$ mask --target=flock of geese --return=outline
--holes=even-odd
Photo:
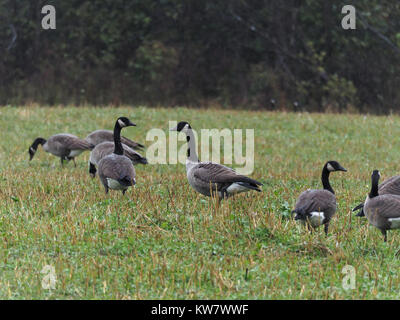
[[[96,130],[83,139],[67,133],[53,135],[47,140],[40,137],[35,139],[29,149],[30,161],[34,156],[40,144],[46,152],[59,157],[62,167],[64,162],[72,160],[76,168],[75,157],[87,150],[91,151],[89,162],[89,174],[94,178],[97,172],[106,194],[110,190],[121,190],[124,195],[128,188],[136,184],[135,164],[148,164],[147,159],[138,152],[143,149],[143,145],[121,136],[122,127],[137,126],[126,117],[120,117],[115,121],[114,131],[104,130]],[[211,162],[200,162],[196,152],[195,137],[189,122],[183,121],[170,131],[185,132],[188,147],[187,152],[186,169],[188,182],[194,190],[205,196],[214,196],[221,200],[232,196],[236,194],[253,190],[261,192],[262,183],[246,176],[237,174],[234,170],[223,165]],[[357,216],[366,216],[370,224],[376,227],[383,233],[385,243],[387,239],[387,230],[400,228],[400,175],[392,177],[379,184],[380,174],[378,170],[374,170],[371,177],[371,189],[365,201],[353,209],[353,211],[360,210]],[[335,193],[329,181],[330,172],[347,171],[338,161],[327,161],[323,168],[321,178],[323,189],[308,189],[299,195],[293,212],[296,220],[307,226],[310,231],[323,225],[325,233],[328,234],[329,224],[337,209]]]

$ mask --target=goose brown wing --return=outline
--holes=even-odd
[[[120,180],[125,178],[129,178],[129,180],[134,180],[135,176],[135,170],[133,166],[131,161],[126,156],[122,156],[114,154],[107,156],[100,160],[99,165],[99,174],[103,175],[104,177],[109,178],[116,180]]]
[[[93,132],[88,135],[85,139],[86,140],[96,145],[106,141],[114,142],[113,131],[109,130],[104,130],[100,129]],[[137,142],[131,140],[125,137],[121,136],[121,142],[126,145],[134,149],[140,149],[145,147],[141,144]]]
[[[88,142],[73,135],[67,134],[62,134],[54,136],[54,141],[55,141],[60,144],[65,148],[71,150],[89,150],[94,148],[94,145]]]
[[[400,175],[398,175],[387,179],[380,184],[378,190],[379,194],[383,195],[384,194],[389,194],[400,195]]]
[[[144,145],[137,142],[131,140],[125,137],[121,136],[121,142],[129,147],[133,149],[143,149],[144,147]]]
[[[232,169],[222,165],[213,163],[200,163],[196,168],[194,173],[194,177],[207,183],[215,183],[223,185],[239,182],[247,183],[251,185],[258,186],[262,185],[262,183],[248,177],[238,174]]]
[[[141,155],[141,154],[134,150],[130,147],[124,144],[123,143],[124,155],[126,156],[135,164],[139,163],[146,164],[148,163],[147,159]]]
[[[296,204],[294,211],[299,212],[308,213],[317,211],[318,212],[324,212],[327,210],[336,210],[336,199],[334,195],[330,192],[326,190],[308,190],[301,193]]]
[[[367,209],[380,215],[379,216],[387,218],[400,218],[400,196],[387,194],[370,199],[367,205]]]

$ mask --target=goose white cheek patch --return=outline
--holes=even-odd
[[[324,216],[324,212],[311,212],[311,217],[309,217],[309,220],[312,226],[320,226],[325,218]]]
[[[388,219],[391,224],[391,228],[396,229],[400,228],[400,218],[390,218]]]
[[[334,169],[330,163],[328,163],[327,168],[329,171],[334,171]]]
[[[120,126],[121,127],[125,127],[125,123],[121,120],[118,120],[118,122]]]

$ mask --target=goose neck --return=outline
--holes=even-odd
[[[334,194],[336,193],[334,191],[330,184],[329,178],[330,174],[330,171],[328,170],[326,164],[323,169],[321,178],[323,187],[325,190],[329,191]]]
[[[122,129],[118,122],[118,120],[115,125],[113,134],[114,140],[114,153],[118,155],[123,155],[123,149],[121,141],[121,129]]]
[[[189,162],[193,162],[197,163],[199,161],[198,158],[196,150],[196,143],[194,134],[192,129],[190,127],[186,132],[186,138],[188,146],[187,153],[187,159]]]
[[[378,196],[379,195],[378,190],[378,181],[377,181],[373,179],[372,181],[371,190],[368,197],[370,198],[370,199]]]

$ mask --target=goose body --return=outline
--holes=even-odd
[[[400,195],[386,194],[380,195],[379,192],[378,183],[380,175],[378,170],[374,170],[371,177],[372,182],[371,191],[367,197],[364,206],[364,212],[370,224],[374,226],[379,229],[384,236],[384,241],[387,242],[387,230],[396,229],[400,228]]]
[[[239,175],[232,169],[223,165],[210,162],[206,162],[192,163],[188,160],[187,167],[187,175],[188,181],[194,190],[206,196],[211,196],[211,192],[218,192],[218,197],[221,198],[228,197],[238,193],[245,192],[252,190],[261,191],[259,187],[262,183],[242,175]]]
[[[308,219],[300,219],[300,216],[308,216],[309,224],[314,228],[318,227],[324,224],[328,224],[330,220],[336,212],[336,198],[334,194],[326,190],[310,189],[300,194],[296,204],[294,212],[295,212],[299,215],[298,219],[301,223],[305,224]]]
[[[396,195],[400,195],[400,175],[396,175],[385,180],[380,184],[378,185],[378,189],[379,195],[389,194]],[[361,209],[358,213],[357,216],[361,217],[365,215],[363,207],[364,207],[364,203],[361,203],[352,210],[355,211]]]
[[[114,142],[110,142],[106,141],[99,144],[91,151],[89,162],[89,173],[94,177],[96,173],[96,167],[101,159],[108,155],[113,153],[115,147]],[[123,150],[123,154],[130,159],[133,165],[140,164],[148,164],[147,159],[137,152],[131,148],[124,144],[122,144]]]
[[[122,190],[123,194],[131,186],[135,185],[136,182],[135,177],[135,170],[131,160],[126,156],[124,154],[124,150],[121,141],[120,132],[123,127],[132,126],[136,126],[127,117],[119,117],[115,124],[113,136],[114,140],[114,151],[110,154],[106,155],[99,160],[98,165],[98,169],[99,177],[105,189],[106,195],[110,189],[115,190]]]
[[[177,127],[170,130],[186,133],[188,145],[188,149],[187,153],[188,157],[186,164],[187,178],[189,183],[193,189],[201,194],[209,197],[216,193],[219,199],[227,198],[235,194],[252,190],[260,192],[262,183],[259,182],[246,176],[237,174],[233,169],[223,165],[211,162],[199,162],[195,149],[194,135],[188,122],[180,122]]]
[[[110,142],[114,142],[113,131],[109,130],[104,130],[100,129],[92,132],[84,139],[87,141],[95,145],[96,146],[101,143],[106,141]],[[131,140],[122,136],[121,138],[121,142],[125,145],[135,150],[139,150],[144,148],[144,145],[141,144],[137,142]]]
[[[109,189],[116,190],[122,190],[124,194],[128,188],[136,183],[135,176],[135,170],[133,165],[130,159],[123,155],[118,155],[113,153],[106,156],[100,160],[98,168],[99,172],[99,176],[101,181],[104,186],[107,194]]]
[[[329,224],[337,209],[335,193],[330,184],[329,179],[330,172],[337,171],[348,171],[340,165],[337,161],[328,161],[323,168],[321,178],[324,189],[309,189],[301,193],[296,203],[293,213],[296,213],[295,219],[312,228],[316,228],[324,224],[324,228],[326,235],[328,232]]]
[[[29,148],[30,160],[32,160],[36,152],[39,145],[41,145],[45,151],[54,155],[61,158],[61,165],[63,164],[63,160],[73,160],[75,164],[75,157],[79,155],[83,152],[87,150],[92,150],[94,147],[94,145],[90,143],[71,134],[66,133],[62,133],[51,136],[48,140],[41,138],[37,138]]]

